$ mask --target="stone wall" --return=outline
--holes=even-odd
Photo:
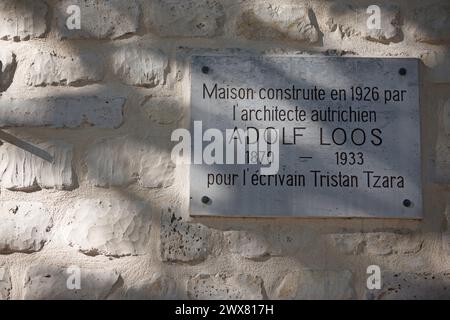
[[[450,298],[450,232],[448,225],[450,210],[450,6],[448,0],[376,1],[382,10],[382,29],[375,32],[366,29],[367,9],[372,1],[342,0],[128,0],[0,0],[0,124],[8,133],[33,144],[55,158],[52,164],[5,142],[0,149],[0,299],[74,298],[79,299],[151,298],[337,299]],[[188,126],[189,56],[209,52],[291,55],[328,55],[396,57],[417,57],[423,61],[423,165],[425,208],[423,220],[343,219],[289,219],[190,218],[188,211],[188,168],[174,165],[170,160],[172,129]],[[381,266],[382,290],[369,290],[366,286],[368,265]],[[66,27],[68,7],[74,4],[81,8],[81,30],[70,30]],[[66,281],[76,267],[81,269],[81,290],[68,290]]]

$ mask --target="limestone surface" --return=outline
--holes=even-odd
[[[134,34],[138,31],[139,23],[140,9],[138,3],[134,0],[130,0],[126,1],[118,0],[98,1],[94,0],[65,0],[59,2],[55,9],[58,29],[58,34],[61,39],[115,39]],[[74,16],[75,12],[68,13],[68,7],[73,5],[80,7],[80,29],[74,28],[68,21],[78,18]]]
[[[150,278],[141,280],[136,284],[128,288],[125,295],[126,299],[135,300],[168,300],[177,298],[176,293],[176,284],[174,280],[167,276],[163,275],[160,273],[156,273]]]
[[[246,258],[255,260],[263,258],[270,255],[270,245],[266,239],[261,235],[250,232],[242,231],[230,231],[225,233],[225,237],[230,245],[230,249],[232,253],[241,255]]]
[[[282,279],[275,291],[274,298],[277,299],[315,300],[319,299],[332,300],[350,299],[354,298],[354,291],[351,284],[352,274],[350,271],[344,270],[340,271],[330,270],[303,269],[298,271],[288,272]]]
[[[40,0],[2,0],[0,3],[0,39],[18,41],[44,37],[47,31],[47,22],[46,17],[48,12],[48,8],[45,2]]]
[[[261,300],[264,298],[263,291],[263,282],[261,278],[256,276],[245,274],[238,274],[233,276],[229,276],[218,274],[214,275],[204,274],[199,274],[188,280],[187,286],[188,296],[190,299],[201,300],[215,299],[222,300]]]
[[[152,121],[159,125],[167,125],[176,124],[183,116],[183,111],[180,103],[177,99],[171,98],[161,98],[147,97],[142,101],[141,106],[142,110],[145,112]]]
[[[23,299],[28,300],[94,300],[105,299],[112,293],[115,286],[121,277],[115,270],[107,268],[98,269],[84,268],[79,268],[75,266],[62,267],[42,264],[30,266],[26,272],[24,281],[23,294]]]
[[[28,151],[26,151],[11,144],[6,143],[0,146],[0,186],[11,190],[20,191],[35,191],[42,188],[47,189],[71,189],[75,184],[74,173],[72,169],[73,146],[64,142],[58,141],[50,141],[35,145],[35,147],[53,157],[53,162],[47,161]]]
[[[115,75],[124,83],[130,85],[142,87],[154,87],[165,83],[165,78],[168,66],[168,58],[162,51],[153,49],[138,47],[125,47],[114,53],[112,65]]]
[[[11,284],[11,280],[9,271],[7,267],[3,266],[0,265],[0,301],[3,300],[8,300],[10,297],[10,293],[12,288]]]
[[[6,201],[0,202],[0,218],[2,222],[0,225],[0,254],[6,254],[16,252],[23,252],[27,253],[40,251],[49,240],[49,233],[53,225],[53,222],[47,210],[43,204],[38,202]],[[0,294],[2,284],[0,276]],[[0,274],[2,269],[0,267]]]
[[[450,44],[450,4],[442,2],[444,3],[440,5],[425,5],[414,10],[413,28],[413,36],[416,41],[432,44]]]
[[[17,66],[16,55],[11,52],[2,50],[0,53],[0,93],[5,91],[9,88],[12,83],[16,70]]]
[[[27,84],[30,86],[66,85],[71,86],[80,86],[97,82],[102,80],[104,75],[103,64],[102,57],[97,54],[87,53],[74,55],[68,54],[58,54],[54,52],[41,52],[34,56],[26,74]]]
[[[118,199],[90,199],[86,200],[80,200],[76,202],[67,214],[69,220],[64,231],[65,239],[68,244],[76,248],[87,255],[96,255],[100,254],[111,256],[141,255],[149,252],[149,243],[151,224],[151,213],[145,203]]]
[[[147,24],[151,30],[161,36],[172,37],[211,37],[220,34],[224,23],[225,15],[224,9],[220,1],[214,0],[186,0],[181,2],[176,0],[156,0],[151,2],[150,7],[150,14],[147,20]]]
[[[259,40],[286,40],[313,43],[319,41],[319,31],[317,27],[309,17],[314,14],[311,10],[304,6],[284,4],[276,4],[275,2],[268,5],[264,3],[257,4],[252,8],[243,12],[237,22],[237,34],[248,39]]]
[[[145,140],[134,137],[126,136],[117,138],[103,139],[92,146],[87,152],[86,161],[88,168],[88,180],[93,185],[101,187],[120,186],[138,182],[140,186],[147,188],[158,188],[170,186],[173,182],[173,172],[174,166],[167,151],[160,150],[152,146],[150,141]]]
[[[368,40],[381,43],[388,44],[392,42],[399,42],[403,39],[403,34],[401,26],[401,15],[400,8],[395,5],[390,5],[378,6],[379,11],[368,10],[368,6],[363,6],[346,3],[341,3],[337,4],[333,4],[330,16],[327,22],[330,32],[338,32],[340,39],[350,39],[354,37],[361,37]]]
[[[79,96],[77,97],[52,97],[23,99],[7,98],[0,98],[0,127],[41,127],[64,128],[77,128],[83,126],[105,128],[117,128],[123,123],[123,110],[126,99],[121,97],[112,98],[106,97],[103,98],[95,96]]]
[[[438,273],[430,272],[418,272],[414,273],[406,272],[390,272],[382,272],[382,288],[379,290],[366,290],[366,299],[373,300],[446,300],[450,299],[450,272],[442,272]]]
[[[199,262],[206,259],[211,251],[212,233],[207,227],[200,224],[192,224],[185,222],[179,217],[172,213],[164,213],[161,219],[160,248],[161,257],[163,261],[172,262]]]
[[[423,244],[423,240],[419,237],[414,236],[410,234],[405,234],[389,232],[370,232],[366,233],[351,233],[333,234],[328,237],[331,241],[331,245],[344,254],[363,254],[380,256],[378,255],[404,254],[417,254],[422,248]]]

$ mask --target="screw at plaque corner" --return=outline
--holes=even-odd
[[[204,74],[208,74],[210,72],[210,68],[208,66],[204,66],[202,67],[202,71]]]
[[[407,199],[406,198],[403,202],[403,205],[408,208],[412,206],[412,204],[411,200]]]
[[[201,199],[201,201],[203,204],[207,204],[207,205],[211,204],[211,199],[209,197],[205,196],[204,195]]]
[[[406,68],[400,68],[399,70],[399,74],[402,76],[406,75],[407,73],[407,72]]]

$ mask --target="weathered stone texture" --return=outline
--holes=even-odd
[[[17,41],[43,37],[47,31],[47,21],[46,19],[48,8],[45,2],[40,0],[2,0],[0,3],[0,39]]]
[[[164,84],[168,65],[168,59],[166,54],[159,50],[155,49],[149,49],[138,47],[133,47],[131,48],[127,46],[114,53],[112,66],[115,74],[124,84],[142,87],[153,87]]]
[[[228,242],[230,246],[230,250],[232,253],[237,254],[249,259],[257,260],[266,257],[270,255],[270,245],[266,239],[262,235],[245,231],[230,231],[225,233],[225,238]]]
[[[380,6],[380,29],[373,23],[373,18],[377,18],[377,12],[367,12],[368,6],[358,6],[342,3],[337,4],[333,3],[330,12],[330,16],[327,23],[330,32],[338,32],[341,39],[356,37],[361,37],[368,40],[387,44],[393,42],[399,42],[403,39],[403,35],[401,27],[401,18],[399,6],[392,5]],[[368,22],[371,27],[368,27]]]
[[[211,37],[220,34],[224,23],[225,15],[224,9],[220,2],[215,0],[187,0],[183,1],[173,0],[156,0],[151,2],[150,7],[150,13],[147,23],[151,30],[161,36],[172,37]]]
[[[12,83],[16,71],[17,65],[16,56],[12,52],[6,51],[0,51],[0,93],[5,91],[9,88]]]
[[[165,125],[176,124],[183,116],[183,111],[180,103],[177,99],[173,98],[160,98],[146,97],[141,104],[142,109],[148,116],[151,120],[159,125]]]
[[[67,213],[69,221],[65,231],[64,229],[65,239],[68,244],[79,249],[82,252],[89,255],[96,255],[101,254],[109,256],[141,255],[149,252],[149,241],[151,225],[151,212],[145,203],[118,199],[107,199],[97,200],[92,199],[88,200],[79,200],[74,205]]]
[[[60,85],[79,86],[101,81],[104,75],[103,64],[102,57],[96,54],[91,53],[73,54],[58,54],[54,52],[41,52],[34,56],[30,66],[27,70],[26,79],[28,86],[35,86]]]
[[[0,127],[41,127],[64,128],[75,128],[85,126],[93,126],[103,128],[117,128],[123,123],[123,110],[126,98],[116,98],[82,97],[70,97],[19,99],[0,99]]]
[[[423,240],[416,236],[409,234],[402,234],[386,232],[371,232],[369,233],[355,233],[333,234],[328,237],[331,241],[331,245],[336,248],[341,252],[345,254],[356,254],[379,255],[402,254],[417,254],[422,248]]]
[[[16,298],[33,299],[291,299],[450,299],[450,272],[446,272],[450,255],[450,204],[446,207],[446,226],[441,210],[450,187],[450,56],[450,0],[406,1],[308,0],[0,0],[0,128],[31,143],[54,158],[53,163],[0,140],[0,300]],[[190,56],[211,54],[240,55],[352,55],[364,57],[418,57],[423,63],[421,95],[424,106],[424,148],[426,193],[432,193],[423,223],[411,221],[343,221],[319,219],[315,221],[236,219],[186,217],[190,213],[159,212],[168,207],[184,208],[188,200],[188,172],[172,163],[170,134],[174,128],[189,125]],[[372,263],[381,266],[382,290],[366,290],[366,267]],[[81,264],[81,289],[69,289],[74,274],[64,267],[47,264]],[[66,10],[73,5],[81,7],[81,30],[69,30],[67,23],[74,14]],[[381,6],[381,28],[368,28],[370,4]],[[220,85],[222,81],[211,64],[210,78]],[[113,268],[117,266],[123,271],[124,280]],[[366,107],[372,104],[366,101],[353,107]],[[352,86],[344,81],[335,88]],[[250,66],[246,72],[251,75],[254,70]]]
[[[125,298],[132,300],[166,300],[177,299],[176,290],[176,284],[174,280],[166,276],[159,273],[155,273],[151,278],[142,280],[135,285],[130,287],[126,290]]]
[[[433,4],[414,9],[414,16],[411,23],[413,24],[413,34],[415,41],[433,44],[450,44],[450,4],[444,4],[440,5]]]
[[[115,39],[136,33],[138,29],[139,25],[140,8],[135,0],[127,0],[129,1],[117,0],[102,1],[92,0],[65,0],[58,3],[56,14],[59,36],[63,39]],[[67,8],[72,5],[76,5],[80,7],[81,13],[81,30],[76,29],[70,30],[67,25],[67,20],[71,15],[66,12]]]
[[[25,253],[40,251],[49,239],[49,232],[53,225],[52,219],[42,203],[34,202],[1,201],[0,204],[0,217],[1,221],[0,228],[0,254],[16,252],[27,252]],[[1,292],[1,278],[0,280],[0,294]]]
[[[426,71],[424,75],[425,79],[430,82],[439,84],[450,83],[450,72],[447,71],[450,70],[450,52],[434,51],[428,51],[420,56],[426,67]]]
[[[427,272],[407,273],[409,272],[382,272],[382,288],[379,290],[366,290],[366,299],[375,300],[446,300],[450,299],[450,272],[437,273]]]
[[[213,239],[212,238],[212,231],[200,224],[191,224],[182,221],[182,218],[170,213],[164,213],[161,219],[160,248],[161,257],[163,261],[172,262],[199,262],[206,259],[210,253]]]
[[[99,269],[80,268],[80,289],[76,289],[76,282],[73,277],[78,274],[72,269],[47,265],[31,265],[26,273],[23,291],[23,299],[28,300],[93,300],[106,299],[113,291],[114,286],[118,283],[120,276],[115,270],[105,268]]]
[[[439,136],[436,145],[433,178],[435,182],[442,184],[446,184],[450,183],[450,141],[447,136]]]
[[[262,3],[256,5],[252,8],[244,11],[238,19],[237,24],[237,34],[245,38],[255,40],[286,40],[313,43],[318,42],[320,33],[317,27],[309,17],[315,14],[309,9],[305,7],[297,5],[288,5],[272,3],[269,5]]]
[[[245,274],[238,274],[233,276],[200,274],[188,280],[187,287],[188,296],[190,299],[201,300],[215,299],[220,300],[260,300],[264,299],[263,290],[263,282],[261,278],[256,276]]]
[[[37,148],[46,152],[53,157],[53,163],[49,162],[31,153],[10,144],[5,144],[0,147],[0,186],[11,190],[24,191],[34,191],[40,188],[51,189],[71,189],[75,184],[72,168],[73,147],[71,145],[58,141],[37,144]]]
[[[401,254],[415,254],[419,252],[422,248],[423,240],[416,236],[410,235],[404,235],[395,233],[379,232],[377,233],[370,233],[366,234],[366,249],[368,255],[378,255]]]
[[[442,241],[443,247],[442,245],[444,252],[448,255],[450,255],[450,203],[448,204],[447,204],[445,212],[446,224],[446,228],[442,235]]]
[[[340,253],[347,254],[359,254],[363,252],[365,244],[363,238],[361,234],[332,234],[328,236],[330,240],[332,246],[337,249]]]
[[[297,271],[291,272],[285,275],[276,289],[273,298],[278,299],[316,300],[318,299],[333,300],[350,299],[354,298],[354,291],[352,287],[352,272],[345,270],[341,271],[327,270],[320,270],[305,269]]]
[[[10,273],[8,268],[4,266],[0,266],[0,301],[2,300],[6,300],[10,299],[10,294],[12,289]]]
[[[448,135],[450,135],[450,99],[449,99],[445,102],[444,107],[444,112],[443,116],[444,120],[444,125],[445,133]]]
[[[167,151],[160,150],[152,146],[150,141],[139,139],[129,136],[119,138],[105,139],[94,145],[88,150],[86,161],[88,168],[88,179],[91,184],[101,187],[120,186],[136,182],[141,186],[147,188],[152,188],[167,187],[173,183],[173,172],[174,166]]]

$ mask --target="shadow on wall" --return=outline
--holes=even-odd
[[[127,98],[123,111],[123,123],[117,128],[97,128],[86,122],[76,128],[7,128],[11,134],[35,141],[44,142],[55,137],[75,144],[74,170],[79,174],[80,186],[91,183],[88,178],[89,170],[85,165],[85,146],[105,139],[113,139],[110,144],[102,144],[103,148],[110,146],[115,160],[110,163],[112,172],[131,164],[131,177],[123,177],[118,186],[126,179],[125,188],[115,188],[125,199],[146,201],[152,208],[153,220],[152,224],[156,226],[165,221],[160,213],[165,211],[175,203],[175,207],[183,207],[186,201],[183,182],[177,181],[172,185],[161,188],[140,189],[134,185],[142,178],[142,172],[133,172],[134,160],[137,170],[145,170],[145,166],[131,155],[116,148],[114,141],[126,137],[144,159],[146,150],[155,154],[170,154],[173,143],[169,142],[171,131],[181,123],[186,125],[189,112],[179,98],[174,99],[179,103],[176,109],[184,115],[168,125],[154,120],[142,109],[142,100],[151,104],[152,99],[163,99],[166,94],[178,94],[178,85],[172,88],[170,82],[176,78],[173,73],[186,64],[190,48],[175,49],[181,44],[186,45],[186,37],[170,37],[170,41],[156,37],[151,43],[165,48],[160,53],[170,57],[169,64],[164,73],[166,85],[146,88],[126,84],[118,80],[113,72],[107,71],[104,76],[93,84],[69,89],[62,85],[55,86],[47,85],[44,89],[52,98],[63,99],[79,97],[80,92],[84,95],[103,97],[117,96]],[[286,233],[296,240],[285,244],[288,252],[294,256],[298,263],[285,267],[286,272],[301,265],[306,268],[315,268],[319,265],[337,268],[348,268],[348,258],[342,255],[331,245],[323,243],[322,234],[337,234],[381,232],[406,233],[441,232],[444,211],[431,181],[424,176],[424,219],[422,223],[414,221],[363,219],[287,219],[197,218],[185,222],[188,226],[192,221],[220,231],[239,230],[260,233],[260,229],[276,234],[281,238]],[[252,26],[261,32],[257,36],[283,39],[287,42],[273,40],[277,47],[301,48],[305,53],[319,54],[323,52],[323,34],[315,15],[310,9],[307,14],[312,26],[300,30],[306,30],[300,44],[292,43],[298,40],[297,29],[287,31],[262,20],[240,1],[232,1],[225,9],[233,7],[235,11],[240,11],[244,23]],[[107,63],[113,60],[111,56],[119,40],[126,49],[135,40],[138,46],[144,44],[144,40],[133,35],[143,36],[152,29],[144,24],[141,15],[138,29],[118,36],[116,40],[103,39],[98,43],[88,40],[63,40],[64,49],[81,59],[80,64],[89,66],[93,62],[84,60],[87,56],[78,53],[88,50],[99,49],[95,53]],[[438,124],[432,108],[426,108],[424,112],[423,127],[424,138],[430,141],[424,151],[424,175],[430,171],[427,160],[436,145]],[[400,23],[422,30],[425,35],[434,31],[433,22],[426,19],[414,19],[414,15],[407,14]],[[136,11],[126,10],[120,1],[111,1],[108,7],[125,21],[136,21]],[[22,66],[14,64],[7,70],[1,68],[0,89],[5,88],[4,96],[8,96],[8,90],[12,75]],[[230,259],[224,266],[217,268],[202,266],[202,273],[217,273],[218,269],[224,271],[241,270],[235,259]],[[341,5],[330,2],[330,15],[337,18],[348,14]],[[208,41],[206,51],[214,51],[214,47],[221,48],[226,37],[218,36]],[[248,47],[239,48],[253,50],[252,46],[259,41],[254,34],[242,32],[242,37],[249,38]],[[304,247],[304,251],[298,249],[299,241],[305,241],[317,249],[317,253],[305,252],[312,248]],[[106,38],[114,38],[117,30],[112,26],[101,31]],[[51,37],[56,27],[55,18],[52,13],[48,15]],[[112,179],[106,178],[102,187],[114,187],[114,175]],[[175,268],[167,267],[167,275],[178,279]],[[422,106],[433,105],[432,97],[427,95]],[[193,42],[192,50],[205,46],[201,41]],[[97,38],[96,34],[83,33],[80,38]],[[410,2],[402,1],[400,5],[406,13]],[[147,178],[157,179],[157,172],[153,171]],[[308,239],[298,235],[298,230],[304,231]],[[156,199],[156,203],[149,203],[149,194]],[[315,43],[315,47],[308,47],[304,41]],[[398,42],[404,39],[402,35],[391,42]],[[436,262],[428,260],[429,266],[435,267]],[[104,149],[105,162],[110,153]],[[181,289],[185,284],[180,281],[176,286]],[[167,7],[168,13],[160,14],[170,16],[171,7]],[[49,5],[55,5],[57,1],[48,1]],[[156,245],[152,245],[152,250],[159,251]],[[166,200],[174,201],[165,207]],[[60,114],[56,114],[48,118],[57,118]],[[196,263],[191,268],[197,272]],[[246,42],[237,41],[242,47]],[[220,249],[215,255],[223,254]],[[219,23],[226,23],[218,17]],[[187,214],[180,214],[185,220]],[[17,56],[18,62],[24,57]],[[273,238],[271,242],[276,243],[277,239]],[[148,7],[140,2],[144,9]],[[13,95],[12,99],[21,99]],[[173,50],[180,50],[173,55]],[[274,295],[269,291],[269,298]],[[204,17],[197,16],[198,21]],[[314,27],[318,33],[313,33]]]

